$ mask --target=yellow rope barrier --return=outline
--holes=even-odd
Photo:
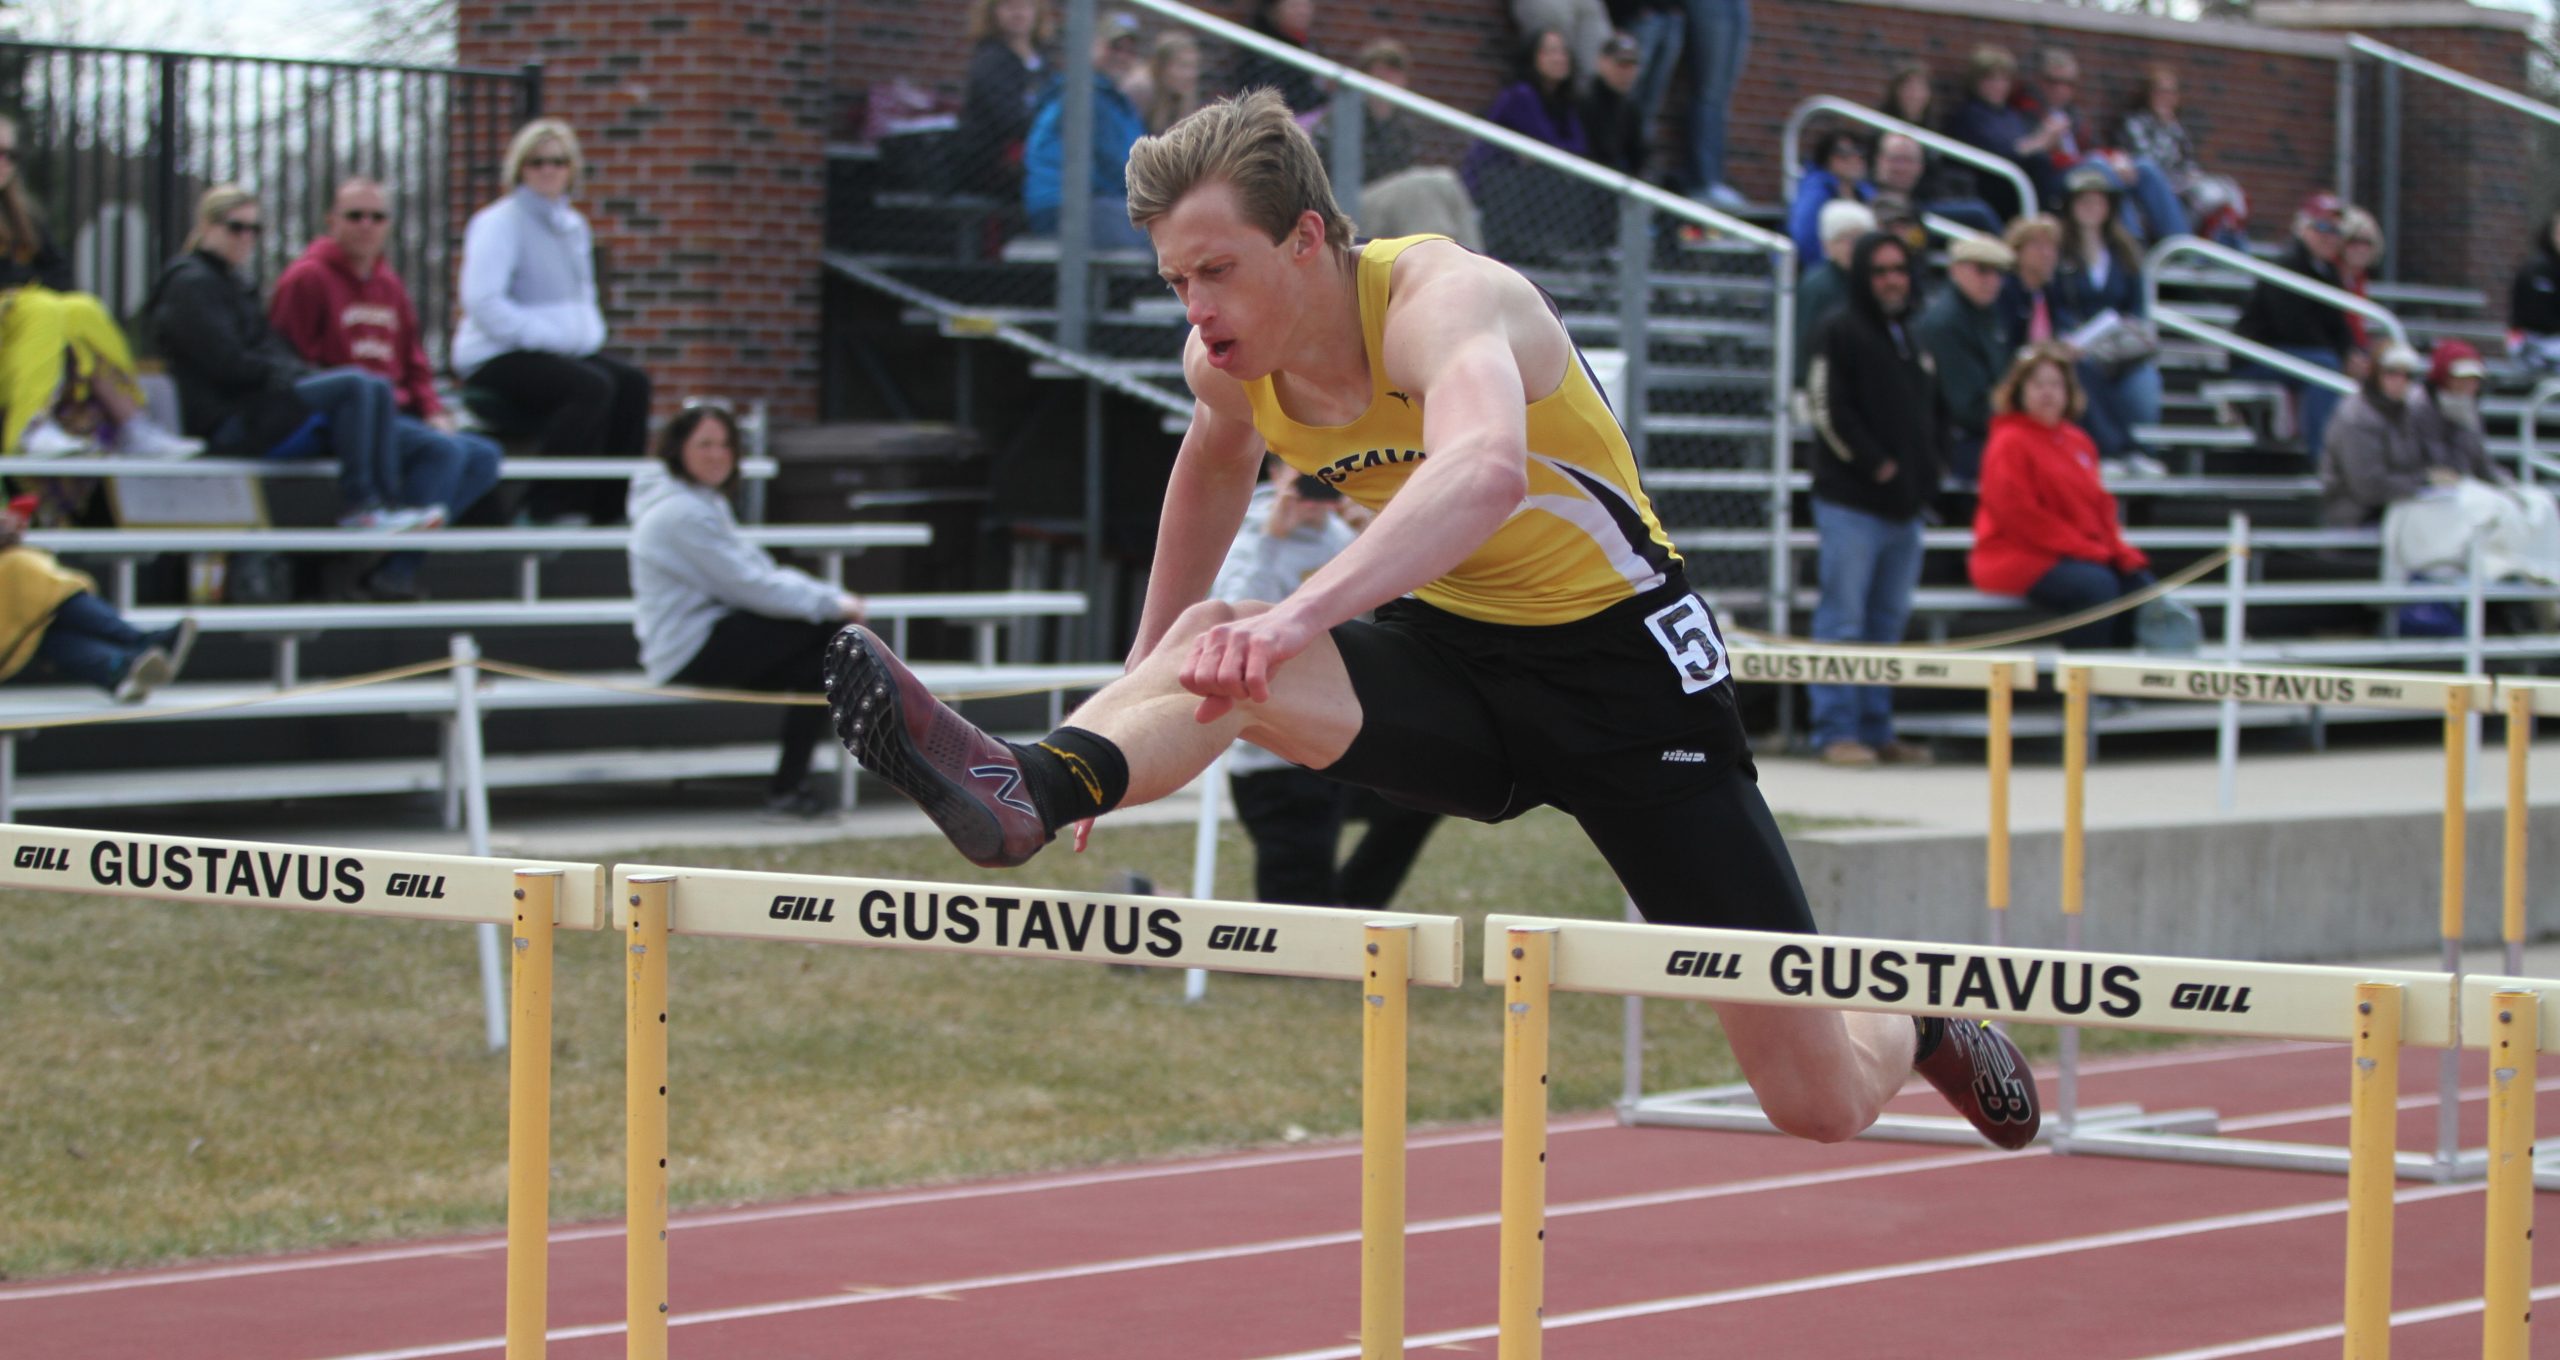
[[[157,719],[255,706],[280,700],[392,682],[453,669],[455,662],[450,658],[441,658],[375,672],[226,699],[172,707],[150,708],[118,708],[98,712],[46,718],[0,720],[0,732],[82,726]]]
[[[2098,606],[2038,624],[1933,643],[1865,644],[1827,641],[1739,628],[1726,629],[1728,636],[1772,646],[1815,646],[1848,650],[1906,651],[1911,650],[1959,651],[1993,649],[2060,634],[2135,609],[2199,579],[2247,554],[2245,549],[2224,548],[2146,587]]]

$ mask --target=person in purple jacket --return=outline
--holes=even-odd
[[[1467,154],[1460,171],[1483,213],[1488,247],[1499,258],[1552,257],[1558,250],[1597,244],[1606,224],[1596,215],[1605,205],[1586,184],[1486,143],[1477,143]],[[1589,137],[1577,110],[1575,65],[1565,34],[1549,28],[1533,35],[1526,45],[1524,78],[1501,91],[1484,116],[1491,122],[1581,158],[1589,155]]]

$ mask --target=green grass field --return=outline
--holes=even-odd
[[[0,918],[0,1274],[15,1277],[500,1227],[504,1218],[505,1058],[484,1052],[471,931],[451,925],[5,893]],[[758,1200],[1219,1150],[1356,1132],[1360,1011],[1350,984],[1214,976],[1204,1004],[1184,1006],[1176,972],[680,937],[671,950],[673,1195],[680,1205]],[[557,960],[553,1215],[564,1222],[620,1213],[623,1002],[616,935],[563,933]],[[1444,823],[1397,906],[1468,917],[1471,962],[1487,911],[1614,918],[1621,902],[1613,880],[1567,818],[1545,811],[1501,826]],[[1498,1112],[1500,1005],[1474,983],[1456,992],[1417,991],[1412,1010],[1412,1116],[1417,1124],[1486,1120]],[[936,840],[898,838],[784,848],[638,847],[624,861],[984,882]],[[1054,850],[1021,875],[1024,882],[1089,890],[1123,867],[1149,872],[1167,892],[1188,885],[1189,826],[1105,827],[1084,857]],[[1621,1040],[1616,999],[1561,997],[1554,1032],[1555,1109],[1601,1109],[1616,1095]],[[1731,1080],[1733,1064],[1705,1008],[1657,1004],[1650,1013],[1648,1088]],[[1248,892],[1250,851],[1232,827],[1221,855],[1221,897]],[[2092,1049],[2143,1040],[2093,1031]]]

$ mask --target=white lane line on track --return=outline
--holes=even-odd
[[[980,1199],[1356,1157],[1362,1148],[1355,1140],[1317,1147],[1235,1155],[1186,1163],[1125,1167],[993,1183],[964,1184],[846,1199],[677,1215],[670,1227],[676,1230],[740,1225]],[[0,1304],[146,1288],[212,1282],[274,1274],[504,1251],[504,1237],[491,1236],[462,1240],[88,1279],[0,1289]],[[1408,1140],[1409,1151],[1499,1142],[1498,1127],[1420,1136]],[[622,1225],[613,1223],[553,1230],[548,1239],[554,1245],[623,1237]],[[1549,1126],[1551,1135],[1589,1132],[1620,1127],[1612,1115],[1557,1120]]]
[[[2293,1347],[2343,1339],[2344,1329],[2339,1323],[2324,1326],[2148,1357],[2144,1360],[2224,1360]],[[2396,1328],[2455,1318],[2482,1312],[2484,1299],[2474,1298],[2392,1313],[2390,1322]],[[2560,1283],[2534,1289],[2528,1297],[2535,1303],[2560,1298]]]
[[[2347,1200],[2342,1199],[2210,1217],[1944,1257],[1547,1316],[1543,1323],[1546,1332],[1978,1268],[2284,1223],[2346,1212]],[[1497,1338],[1498,1327],[1480,1326],[1404,1338],[1406,1351]],[[2406,1204],[2481,1191],[2478,1185],[2427,1186],[2397,1193],[2395,1203]],[[1359,1360],[1362,1350],[1356,1345],[1291,1353],[1268,1360]]]
[[[2353,1111],[2351,1105],[2340,1103],[2331,1105],[2219,1120],[2218,1131],[2225,1133],[2240,1132],[2269,1127],[2349,1118]],[[2396,1102],[2396,1109],[2403,1110],[2433,1107],[2439,1102],[2438,1092],[2403,1094]],[[2461,1087],[2457,1092],[2458,1101],[2465,1103],[2486,1100],[2490,1094],[2490,1087]],[[2537,1094],[2560,1091],[2560,1077],[2539,1079],[2534,1088]]]
[[[843,1199],[678,1215],[670,1226],[675,1230],[739,1225],[961,1201],[1353,1157],[1361,1150],[1355,1139],[1318,1147],[1246,1154],[1168,1165],[1151,1165]],[[504,1250],[503,1237],[489,1237],[91,1278],[0,1289],[0,1304],[446,1257],[461,1257]],[[2081,1064],[2083,1076],[2276,1056],[2332,1046],[2280,1042],[2114,1057]],[[1408,1141],[1410,1151],[1499,1142],[1498,1127],[1419,1136]],[[619,1223],[555,1229],[548,1237],[553,1246],[622,1237]],[[1614,1116],[1600,1115],[1551,1122],[1551,1135],[1619,1128]],[[1915,1082],[1906,1093],[1926,1091],[1925,1083]]]
[[[736,1321],[943,1294],[956,1294],[1358,1244],[1360,1233],[1347,1230],[1224,1247],[1158,1254],[898,1287],[859,1294],[837,1294],[673,1315],[671,1328]],[[1851,1168],[1777,1175],[1734,1182],[1634,1194],[1549,1206],[1549,1220],[1821,1186],[2012,1160],[2017,1154],[1987,1150],[1925,1158],[1888,1161]],[[334,1360],[419,1360],[503,1350],[503,1336],[330,1357]],[[1416,1222],[1407,1227],[1407,1237],[1497,1227],[1500,1214],[1487,1212]],[[621,1322],[555,1329],[548,1336],[554,1342],[618,1334],[625,1330]]]

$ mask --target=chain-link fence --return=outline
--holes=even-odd
[[[1365,237],[1440,231],[1519,268],[1552,296],[1569,331],[1606,379],[1661,520],[1681,545],[1693,583],[1728,607],[1784,622],[1784,560],[1772,551],[1772,530],[1787,518],[1785,387],[1794,259],[1784,239],[1169,0],[1129,0],[1113,12],[1076,0],[1066,10],[1056,98],[1021,93],[1000,42],[982,43],[973,57],[971,94],[960,117],[881,127],[876,149],[835,159],[832,249],[854,277],[886,281],[997,323],[1011,324],[1187,400],[1178,366],[1186,323],[1120,203],[1119,168],[1134,132],[1173,117],[1182,106],[1154,98],[1186,63],[1210,90],[1265,84],[1281,91],[1326,152],[1339,195]],[[1018,100],[1029,110],[1006,127],[994,115]],[[1092,164],[1089,179],[1060,169]]]

